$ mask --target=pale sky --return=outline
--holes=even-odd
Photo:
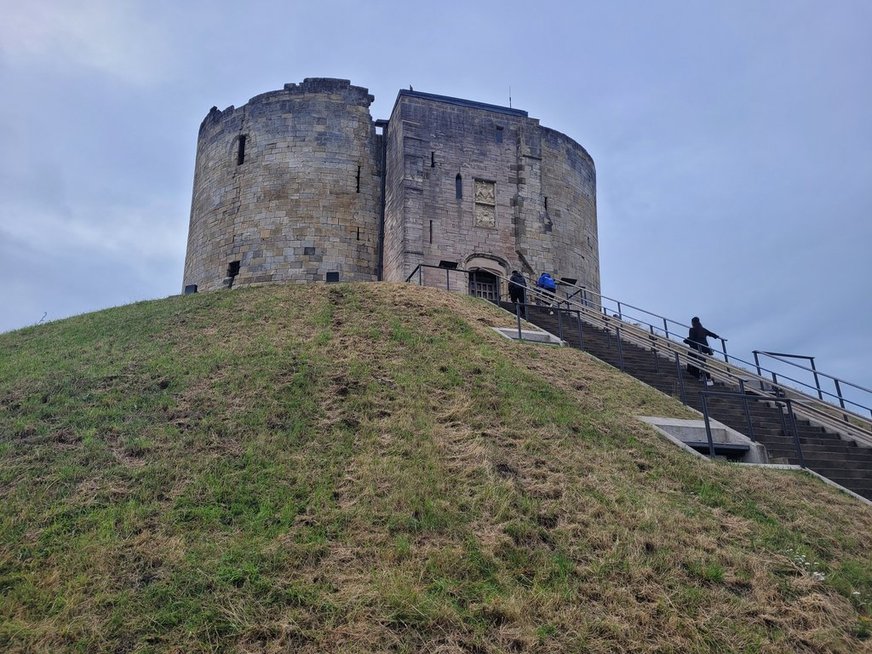
[[[603,293],[686,322],[698,314],[707,327],[729,338],[730,351],[748,359],[752,348],[815,355],[818,368],[872,388],[872,257],[872,3],[866,0],[525,2],[260,1],[0,0],[0,143],[0,251],[7,277],[0,287],[0,331],[181,291],[198,125],[212,106],[242,105],[252,96],[310,77],[344,77],[374,93],[373,118],[387,118],[399,88],[409,88],[506,106],[511,87],[512,105],[578,141],[590,152],[597,166],[600,251]]]

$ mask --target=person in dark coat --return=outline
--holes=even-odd
[[[712,355],[714,350],[709,346],[707,338],[710,337],[717,339],[721,337],[705,328],[698,317],[693,317],[691,323],[688,336],[684,341],[692,350],[707,355]],[[713,384],[710,374],[699,367],[688,363],[687,368],[688,373],[699,378],[700,381],[705,381],[707,386]],[[703,357],[691,353],[690,356],[703,362]]]
[[[509,292],[511,302],[519,304],[520,315],[526,319],[526,292],[527,286],[526,281],[522,274],[517,270],[513,270],[509,282]]]

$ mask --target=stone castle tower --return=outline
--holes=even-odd
[[[211,110],[200,127],[183,286],[201,290],[273,282],[404,280],[420,263],[473,270],[470,289],[489,298],[499,287],[498,277],[516,268],[534,276],[543,271],[600,292],[594,163],[584,148],[567,136],[543,126],[520,110],[413,91],[400,91],[389,120],[373,120],[368,110],[374,96],[345,80],[312,78],[254,97],[243,107]]]

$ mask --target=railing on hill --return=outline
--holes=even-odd
[[[742,388],[739,392],[705,390],[700,392],[701,401],[710,456],[715,457],[715,449],[710,422],[708,399],[712,397],[719,397],[727,399],[736,399],[742,401],[745,414],[748,424],[749,432],[748,437],[756,443],[753,433],[753,421],[750,410],[749,402],[753,401],[769,403],[773,402],[779,406],[784,403],[788,412],[779,411],[783,433],[792,435],[795,450],[801,467],[806,468],[805,461],[801,446],[792,400],[784,398],[771,398],[756,396],[749,396]]]
[[[652,351],[673,361],[677,369],[682,401],[686,403],[681,366],[691,364],[725,384],[773,401],[789,398],[800,414],[824,426],[872,447],[872,420],[843,407],[843,411],[850,419],[838,415],[834,405],[808,394],[801,387],[814,388],[797,380],[787,379],[796,382],[800,389],[783,384],[785,377],[779,378],[776,372],[726,353],[726,348],[711,355],[689,350],[683,342],[678,342],[679,334],[669,330],[669,325],[682,325],[682,323],[639,309],[666,322],[663,328],[641,319],[628,322],[625,309],[633,306],[621,302],[622,311],[610,316],[602,304],[590,299],[605,297],[577,285],[562,283],[563,286],[575,289],[573,293],[566,292],[564,297],[553,298],[536,287],[527,285],[526,294],[538,304],[553,304],[560,322],[564,312],[579,319],[579,339],[583,338],[581,324],[583,320],[615,336],[618,345],[619,367],[623,370],[622,345],[624,341]],[[445,270],[446,290],[468,290],[469,270],[421,264],[405,280],[410,281],[417,275],[419,284],[424,285],[424,269]],[[467,284],[457,283],[451,288],[451,273],[467,277]],[[499,281],[498,287],[512,282],[502,275],[494,274]],[[489,299],[499,302],[501,297],[499,287],[494,297]],[[872,412],[868,407],[850,401],[852,405]],[[520,329],[520,311],[516,308],[519,333]],[[558,326],[562,333],[562,321]]]
[[[790,397],[799,413],[805,417],[866,444],[872,446],[872,421],[855,412],[850,412],[850,419],[846,421],[844,414],[840,419],[833,405],[808,394],[804,391],[784,384],[784,375],[779,379],[777,372],[761,367],[758,374],[757,366],[734,355],[721,361],[716,351],[712,356],[705,356],[695,351],[689,358],[703,357],[705,361],[705,370],[721,381],[734,386],[744,383],[747,391],[774,399]],[[686,346],[659,334],[649,323],[647,332],[639,323],[625,324],[622,337],[644,347],[646,341],[636,333],[634,339],[632,326],[652,342],[646,346],[660,352],[687,352]],[[812,390],[811,386],[795,380],[797,385]],[[858,407],[868,410],[868,407],[853,403]],[[688,361],[687,357],[679,355],[680,360]],[[760,388],[751,388],[751,381]],[[774,374],[775,382],[769,379]],[[588,312],[587,317],[593,318]]]
[[[814,379],[814,387],[782,374],[781,377],[810,388],[816,388],[819,400],[825,400],[824,396],[838,402],[841,409],[847,409],[847,404],[863,409],[868,409],[872,415],[872,410],[858,403],[844,397],[842,387],[846,386],[872,398],[872,390],[862,386],[828,374],[816,369],[815,360],[812,356],[753,350],[754,359],[759,375],[762,369],[759,362],[761,355],[768,357],[803,371],[810,372]],[[821,377],[831,380],[834,384],[835,394],[823,389],[820,382]],[[791,358],[806,360],[810,362],[810,367],[804,366],[789,360]],[[773,372],[773,383],[778,383],[778,376]],[[849,421],[849,416],[845,415],[844,419]]]
[[[418,275],[418,286],[424,286],[424,271],[430,269],[444,271],[445,275],[445,289],[451,291],[451,273],[466,275],[468,280],[469,270],[455,267],[438,266],[427,264],[419,264],[405,280],[406,283],[410,282],[414,276]],[[466,285],[455,284],[455,290],[466,290]]]
[[[804,395],[817,394],[818,399],[833,407],[837,405],[846,411],[842,419],[849,423],[852,416],[867,421],[863,414],[867,413],[872,417],[872,390],[818,370],[813,366],[813,357],[800,357],[811,360],[812,367],[808,368],[783,359],[787,357],[796,356],[755,350],[753,362],[728,354],[726,348],[726,339],[721,338],[721,352],[714,351],[713,357],[722,358],[725,363],[736,363],[747,371],[755,371],[758,377],[765,378],[761,390],[766,390],[765,384],[769,384],[772,390],[785,391],[787,387]],[[600,295],[585,288],[563,283],[576,289],[573,293],[567,295],[567,300],[580,294],[585,300],[592,295],[616,303],[617,313],[613,317],[645,326],[653,333],[662,335],[671,340],[676,340],[681,337],[680,333],[669,329],[670,325],[690,328],[682,323],[620,301]],[[761,366],[758,354],[768,355],[774,359],[811,373],[816,381],[813,385],[795,378]],[[841,387],[849,387],[869,398],[868,403],[864,404],[845,397]],[[636,316],[631,316],[625,311],[628,307],[662,321],[663,327]],[[832,380],[836,389],[836,394],[823,390],[820,385],[820,376]],[[607,313],[606,304],[602,302],[603,311]]]
[[[570,293],[568,292],[564,300],[571,301],[577,297],[581,297],[581,302],[587,306],[592,306],[591,296],[596,297],[603,313],[613,312],[613,317],[630,322],[639,322],[658,332],[662,332],[667,338],[679,337],[682,329],[686,334],[691,326],[681,322],[590,290],[585,287],[561,281],[560,285],[576,289]],[[721,351],[725,361],[729,362],[729,357],[726,346],[726,339],[719,337]],[[648,321],[649,317],[657,320],[656,324]],[[628,309],[632,312],[639,312],[642,316],[635,314],[628,313]],[[609,302],[614,306],[609,308]]]

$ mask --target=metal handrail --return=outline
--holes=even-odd
[[[761,385],[759,389],[749,388],[748,391],[772,401],[783,400],[786,395],[784,387],[761,376],[746,368],[736,366],[731,362],[721,361],[711,356],[696,351],[692,357],[687,353],[687,348],[673,340],[638,328],[639,333],[644,336],[635,335],[626,323],[620,336],[640,346],[659,351],[668,352],[675,357],[676,362],[692,363],[710,373],[718,380],[735,385],[755,381]],[[838,432],[848,432],[850,436],[872,446],[872,421],[852,412],[855,423],[840,421],[829,412],[835,407],[828,403],[820,402],[796,389],[791,389],[799,398],[791,398],[794,404],[806,418],[810,418]],[[574,302],[569,302],[584,312],[588,318],[598,317],[602,315]],[[733,361],[748,363],[737,357],[732,357]],[[823,410],[818,404],[830,410]]]
[[[872,408],[853,401],[843,398],[841,387],[844,385],[872,396],[872,389],[848,381],[818,370],[814,364],[814,357],[805,355],[799,355],[765,351],[753,350],[755,361],[759,367],[759,360],[758,355],[764,355],[791,366],[812,373],[819,398],[823,399],[824,394],[832,398],[838,398],[841,408],[845,409],[845,402],[867,410],[872,414]],[[821,388],[819,378],[822,376],[833,381],[836,389],[836,395]],[[788,358],[797,358],[809,360],[812,367],[807,367],[786,359]],[[803,384],[811,388],[811,386],[802,382],[797,382]],[[793,381],[798,381],[789,377]]]
[[[560,281],[559,284],[565,286],[576,289],[572,294],[567,295],[566,299],[570,300],[581,292],[584,297],[588,294],[592,294],[600,298],[600,305],[602,306],[602,300],[607,300],[615,303],[618,317],[623,320],[624,318],[625,309],[629,308],[647,315],[662,321],[663,328],[633,316],[633,320],[639,320],[649,326],[659,331],[663,331],[668,338],[672,334],[679,336],[674,330],[670,333],[669,324],[679,326],[685,329],[690,329],[690,326],[680,321],[666,317],[651,311],[605,295],[576,284]],[[721,349],[726,361],[731,356],[727,354],[726,343],[727,339],[721,337],[717,337],[721,342]]]
[[[656,333],[657,327],[648,323],[649,330],[625,322],[621,316],[609,316],[571,298],[560,299],[555,297],[552,301],[567,305],[567,309],[590,322],[600,326],[610,333],[613,329],[619,340],[624,340],[644,348],[649,348],[661,354],[669,353],[667,358],[674,358],[676,365],[691,363],[703,369],[722,382],[734,385],[743,385],[750,381],[758,382],[760,389],[749,388],[748,391],[772,401],[784,399],[786,395],[786,388],[777,382],[777,373],[764,368],[760,370],[775,375],[774,382],[754,372],[756,365],[734,356],[730,357],[731,361],[745,364],[748,368],[735,366],[724,354],[724,362],[696,350],[692,356],[688,353],[687,346],[674,340],[668,332],[663,337]],[[852,412],[855,422],[842,422],[830,413],[815,406],[819,401],[797,389],[789,389],[800,397],[791,399],[804,415],[838,432],[849,432],[852,437],[872,446],[872,421]],[[423,283],[422,270],[426,267],[467,274],[474,271],[463,269],[448,269],[430,264],[419,264],[406,279],[410,281],[415,274],[419,273],[419,284]],[[543,299],[550,303],[552,299],[534,286],[527,286],[526,291],[535,298]],[[500,274],[488,271],[502,281],[512,283],[510,279]],[[835,408],[832,404],[821,402],[828,410]],[[622,324],[613,326],[612,321],[616,318]]]
[[[708,406],[708,397],[725,397],[741,399],[743,401],[747,419],[751,425],[752,421],[747,400],[751,399],[755,401],[782,403],[786,405],[790,419],[790,426],[798,459],[802,468],[806,468],[805,462],[797,427],[795,413],[793,409],[793,400],[786,398],[773,399],[761,397],[753,397],[749,398],[746,394],[733,392],[704,390],[700,392],[701,401],[710,456],[715,457],[715,449],[712,434]],[[782,427],[786,433],[788,427],[784,422],[784,417],[782,413]]]
[[[872,394],[872,390],[815,369],[809,369],[794,363],[785,361],[785,362],[813,373],[833,380],[836,386],[836,394],[825,391],[818,386],[813,386],[802,381],[785,375],[781,375],[782,381],[787,380],[807,389],[815,389],[818,393],[819,399],[823,400],[823,394],[838,401],[838,405],[844,410],[865,420],[860,414],[846,407],[846,403],[860,410],[868,411],[872,416],[872,408],[844,397],[841,393],[841,384]],[[656,331],[663,331],[668,339],[671,335],[667,323],[688,327],[682,323],[627,303],[622,302],[595,292],[578,285],[561,282],[561,284],[575,288],[575,292],[567,296],[566,300],[570,300],[580,292],[593,294],[617,303],[618,313],[618,318],[623,320],[622,309],[628,307],[661,319],[665,322],[663,328],[641,320],[643,324]],[[754,363],[732,355],[728,355],[726,349],[726,339],[719,337],[722,345],[722,354],[725,362],[729,363],[731,359],[757,370],[758,376],[765,372],[772,376],[773,383],[778,384],[778,372],[760,366],[756,358]],[[775,356],[779,353],[764,353]],[[836,403],[829,403],[834,407]]]
[[[684,344],[625,322],[619,317],[620,327],[612,327],[611,322],[616,319],[575,301],[565,299],[561,301],[583,313],[588,321],[603,327],[610,332],[614,329],[619,337],[637,345],[662,353],[668,352],[675,359],[676,365],[691,363],[711,374],[714,378],[731,385],[743,386],[751,380],[759,383],[760,389],[748,388],[749,392],[771,401],[784,400],[786,395],[782,385],[754,373],[750,363],[734,356],[731,360],[746,364],[749,368],[740,367],[697,351],[691,356]],[[853,413],[860,425],[841,421],[827,411],[813,406],[818,401],[796,389],[790,389],[801,397],[791,399],[803,416],[826,426],[837,432],[848,432],[850,436],[872,446],[872,421]],[[830,403],[820,403],[829,409],[835,408]],[[533,287],[532,292],[536,294],[537,290]]]
[[[809,389],[816,389],[820,400],[824,401],[822,396],[824,395],[838,400],[841,409],[859,417],[859,414],[847,408],[846,403],[858,408],[869,411],[872,416],[872,408],[849,399],[844,398],[841,394],[841,387],[839,379],[826,374],[826,376],[834,380],[837,385],[837,395],[822,389],[818,386],[813,386],[802,381],[784,374],[780,374],[761,367],[760,369],[771,373],[772,377],[772,383],[782,385],[784,379]],[[845,382],[861,390],[867,390],[862,387]],[[827,403],[835,408],[835,404]],[[818,374],[824,374],[819,372]]]

